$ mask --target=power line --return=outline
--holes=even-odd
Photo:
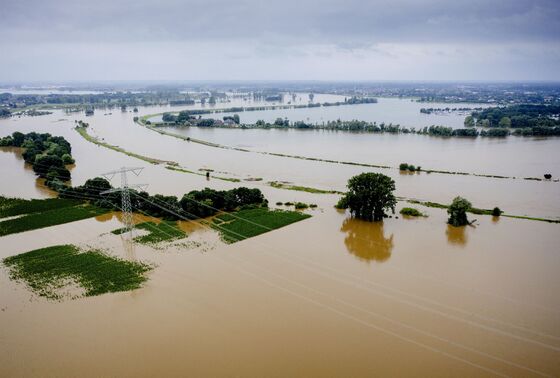
[[[130,238],[132,238],[132,230],[134,226],[132,220],[132,207],[130,199],[130,189],[136,188],[140,189],[145,188],[148,184],[139,184],[129,185],[128,182],[127,173],[131,172],[137,176],[140,174],[143,169],[142,167],[131,168],[123,167],[122,168],[102,174],[109,182],[116,174],[120,174],[121,178],[121,187],[107,190],[100,193],[100,195],[121,192],[121,198],[123,217],[125,227],[129,234]]]

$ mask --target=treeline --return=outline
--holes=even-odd
[[[481,111],[474,111],[471,115],[477,126],[490,127],[532,128],[535,127],[556,127],[560,126],[560,105],[515,105],[504,107],[496,107],[484,109]]]
[[[426,114],[439,113],[445,113],[475,111],[481,110],[484,109],[480,107],[474,108],[463,107],[457,108],[458,107],[451,108],[448,107],[444,108],[422,108],[420,109],[420,113]]]
[[[163,113],[162,118],[162,122],[168,124],[203,126],[220,126],[222,122],[212,119],[202,119],[202,122],[200,116],[207,114],[224,113],[234,113],[256,111],[262,111],[274,109],[292,109],[336,106],[347,105],[364,104],[377,103],[377,99],[366,97],[352,97],[342,102],[333,102],[315,103],[292,105],[268,106],[236,107],[221,109],[193,109],[181,111],[177,114],[169,113]],[[236,113],[232,117],[240,118]],[[228,118],[224,116],[224,121]],[[239,120],[235,123],[239,124]]]
[[[243,187],[219,191],[208,188],[190,191],[180,199],[175,196],[167,196],[159,194],[151,195],[147,192],[131,190],[131,204],[133,208],[147,215],[170,220],[179,220],[184,218],[193,219],[202,218],[214,215],[220,211],[233,211],[243,209],[268,206],[268,202],[260,190]],[[75,187],[69,187],[59,183],[55,188],[59,193],[59,198],[79,198],[91,201],[94,205],[119,211],[121,204],[121,194],[117,192],[102,194],[102,193],[113,188],[107,179],[97,177],[86,181],[84,185]],[[163,209],[171,209],[172,213]]]
[[[33,132],[25,134],[19,132],[15,132],[11,135],[0,139],[0,146],[4,147],[8,146],[24,148],[23,157],[26,162],[32,165],[34,172],[41,177],[47,179],[47,186],[54,180],[65,181],[70,180],[71,176],[70,171],[64,166],[75,163],[71,153],[71,145],[64,137],[58,136],[53,136],[47,133],[41,134]]]
[[[195,102],[187,95],[177,92],[107,92],[105,93],[81,94],[66,93],[62,94],[22,94],[0,93],[0,105],[6,106],[10,108],[20,108],[28,106],[45,105],[59,105],[89,107],[119,107],[123,105],[133,106],[146,105],[161,105],[165,104],[178,105],[188,105]]]

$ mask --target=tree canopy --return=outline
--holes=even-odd
[[[353,216],[360,219],[371,221],[381,221],[386,215],[385,210],[391,210],[394,214],[396,202],[396,199],[393,193],[395,186],[394,180],[385,175],[377,173],[363,173],[353,177],[348,182],[347,186],[349,190],[339,202],[337,207],[342,208],[348,208]]]
[[[448,223],[453,226],[457,227],[467,225],[469,222],[467,218],[467,211],[471,209],[472,205],[469,201],[464,198],[458,196],[454,198],[452,202],[447,211],[449,215]]]

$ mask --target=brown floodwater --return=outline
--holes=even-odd
[[[141,108],[140,113],[115,112],[110,116],[98,111],[92,118],[74,114],[67,116],[59,112],[42,117],[1,120],[0,125],[7,134],[14,131],[43,131],[65,136],[71,143],[77,164],[72,173],[74,183],[79,184],[89,178],[124,165],[146,167],[138,182],[150,183],[149,191],[178,195],[205,185],[216,187],[232,187],[227,182],[209,181],[176,172],[170,174],[165,169],[88,142],[73,130],[74,119],[82,119],[90,124],[89,132],[106,142],[132,152],[159,159],[174,161],[191,170],[211,169],[239,179],[262,178],[262,182],[247,182],[243,185],[262,187],[269,181],[283,181],[305,186],[343,191],[349,177],[367,170],[386,173],[395,180],[398,196],[448,204],[457,194],[466,197],[476,206],[482,208],[498,207],[510,214],[560,219],[560,183],[549,181],[534,181],[519,179],[523,177],[541,177],[543,172],[551,172],[555,178],[560,175],[560,137],[540,140],[511,137],[503,140],[479,139],[475,141],[458,138],[449,139],[433,138],[415,135],[361,135],[344,133],[300,132],[293,130],[283,134],[273,130],[236,130],[212,129],[210,133],[230,135],[234,132],[254,140],[258,135],[270,144],[269,131],[280,146],[285,146],[284,137],[294,145],[285,151],[305,156],[314,156],[338,160],[353,159],[359,162],[385,163],[395,167],[404,161],[421,165],[425,168],[447,169],[485,174],[497,174],[519,177],[515,180],[487,178],[460,175],[426,174],[403,175],[396,169],[377,169],[359,166],[335,164],[214,148],[166,136],[137,125],[132,121],[133,115],[163,111],[161,107]],[[36,190],[29,192],[28,185],[21,185],[16,181],[25,176],[20,172],[15,172],[13,180],[6,190],[22,195],[37,195]],[[411,155],[410,150],[421,151],[421,156],[430,156],[431,164],[425,164]],[[11,164],[2,168],[18,170],[18,166]],[[0,159],[14,159],[3,152]],[[357,152],[355,157],[351,152],[341,154],[341,150]],[[319,138],[314,144],[312,136]],[[333,149],[334,143],[342,146]]]
[[[347,215],[321,205],[312,218],[230,246],[219,242],[206,249],[179,246],[162,251],[135,244],[132,258],[156,265],[145,287],[136,291],[53,303],[33,296],[24,286],[9,280],[5,272],[0,276],[1,309],[0,314],[0,375],[5,376],[151,376],[155,375],[236,376],[363,376],[380,375],[427,376],[489,376],[498,375],[519,376],[558,375],[560,371],[560,301],[558,295],[560,256],[554,252],[558,242],[557,225],[520,220],[481,218],[477,224],[451,236],[444,210],[428,209],[428,219],[387,219],[381,224],[349,220]],[[48,245],[71,243],[100,247],[122,257],[130,257],[121,237],[107,232],[121,226],[115,214],[108,216],[0,238],[1,257]],[[209,229],[202,239],[195,229],[187,239],[211,240]]]
[[[263,182],[245,182],[241,185],[261,188],[271,204],[280,201],[316,203],[319,208],[307,211],[314,217],[230,246],[220,242],[218,234],[198,222],[180,222],[189,237],[164,250],[131,243],[109,231],[122,227],[119,212],[86,220],[0,238],[0,258],[51,245],[71,243],[106,250],[113,255],[154,264],[145,287],[136,291],[54,302],[34,296],[24,285],[10,280],[5,268],[0,269],[0,376],[343,376],[481,376],[560,376],[560,265],[558,224],[474,215],[474,225],[457,229],[446,224],[446,210],[419,207],[428,218],[393,217],[376,224],[357,220],[332,208],[339,196],[275,189],[263,184],[269,180],[283,180],[306,186],[342,189],[349,176],[369,169],[210,148],[161,135],[132,123],[133,113],[114,112],[111,116],[82,117],[91,124],[91,133],[128,150],[156,158],[177,161],[188,169],[212,168],[240,178],[263,177]],[[443,203],[460,193],[482,208],[498,205],[510,213],[557,217],[560,212],[559,183],[427,174],[401,175],[395,170],[375,170],[394,176],[399,194]],[[48,132],[66,137],[72,144],[76,165],[72,171],[74,184],[121,166],[145,166],[141,175],[129,180],[133,183],[149,183],[149,192],[179,195],[205,186],[227,189],[240,184],[170,171],[87,142],[72,129],[75,117],[58,113],[43,117],[0,120],[0,127],[6,134],[16,130]],[[50,195],[15,150],[0,149],[0,167],[3,178],[0,189],[3,195],[42,197]],[[516,175],[546,159],[528,144],[516,164],[489,163],[501,173]],[[444,164],[455,155],[442,148],[439,140],[431,145],[434,158]],[[321,147],[309,143],[300,154],[314,153]],[[397,165],[399,136],[392,139]],[[456,169],[477,168],[464,161]],[[549,153],[548,161],[557,160],[557,153]],[[152,219],[137,215],[136,222]],[[342,137],[350,151],[353,145]]]

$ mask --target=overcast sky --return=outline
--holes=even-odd
[[[560,80],[560,0],[325,0],[321,1],[301,0],[207,0],[203,1],[187,0],[0,0],[0,81],[129,80],[540,80]]]

